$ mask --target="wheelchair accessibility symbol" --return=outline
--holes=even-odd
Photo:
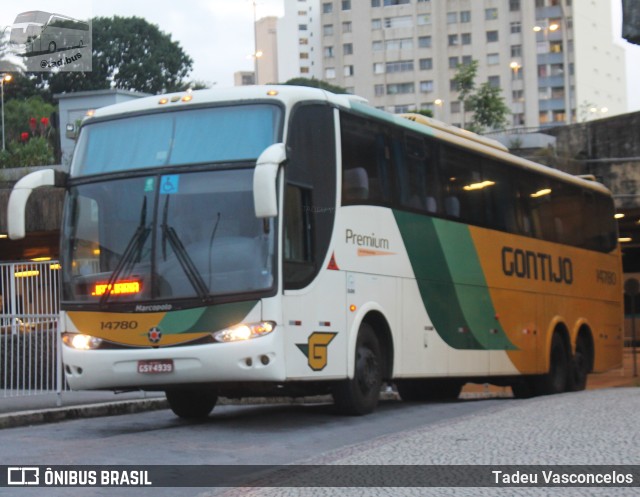
[[[179,175],[165,175],[167,176],[162,176],[161,181],[160,190],[160,194],[168,195],[177,193],[179,184]]]

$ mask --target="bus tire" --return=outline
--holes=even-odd
[[[383,379],[382,359],[379,341],[374,331],[368,323],[362,323],[359,330],[356,344],[354,374],[354,378],[341,381],[335,385],[332,392],[335,406],[339,413],[347,415],[363,415],[371,413],[377,406]]]
[[[559,333],[554,333],[552,340],[550,355],[550,365],[549,372],[538,379],[535,386],[536,395],[548,395],[560,393],[567,391],[569,386],[571,368],[566,347],[564,341]]]
[[[185,419],[195,419],[206,418],[214,408],[218,398],[217,393],[209,389],[173,389],[164,391],[171,410],[178,416]]]
[[[411,402],[415,401],[417,402],[435,400],[454,400],[458,398],[460,394],[463,384],[458,381],[445,379],[437,380],[405,380],[397,382],[396,385],[398,392],[403,401]]]
[[[586,338],[581,334],[577,339],[575,352],[571,361],[571,371],[569,389],[572,391],[583,391],[586,387],[588,373],[590,372],[590,349]]]
[[[57,47],[55,42],[53,41],[52,40],[49,44],[48,49],[49,53],[53,53],[55,52]]]

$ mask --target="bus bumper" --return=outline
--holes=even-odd
[[[65,376],[70,387],[74,390],[119,389],[138,388],[151,390],[155,389],[162,390],[165,386],[191,384],[208,384],[238,382],[281,382],[285,380],[285,368],[282,343],[278,332],[269,335],[249,340],[230,343],[220,343],[151,349],[147,348],[135,349],[79,350],[63,345],[63,359]]]

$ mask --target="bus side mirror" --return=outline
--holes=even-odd
[[[286,160],[286,151],[284,143],[278,143],[270,146],[262,152],[256,163],[253,179],[253,194],[256,218],[267,218],[276,217],[278,213],[277,190],[276,180],[279,168]]]
[[[65,187],[68,174],[50,169],[46,169],[33,172],[23,177],[16,183],[11,192],[8,204],[7,215],[8,237],[13,240],[21,239],[25,237],[25,214],[27,202],[33,190],[43,186],[56,186]]]

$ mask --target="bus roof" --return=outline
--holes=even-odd
[[[365,99],[354,95],[336,94],[317,88],[282,85],[255,85],[181,92],[145,97],[97,109],[88,120],[104,118],[108,119],[128,114],[135,114],[158,110],[162,107],[170,109],[186,108],[193,105],[202,105],[226,102],[242,103],[259,100],[264,101],[271,99],[285,105],[289,108],[301,101],[322,101],[356,113],[394,124],[480,153],[498,158],[524,169],[531,170],[575,184],[581,187],[610,194],[609,190],[602,184],[575,176],[553,168],[510,154],[507,148],[493,140],[420,115],[394,115],[370,106]]]

